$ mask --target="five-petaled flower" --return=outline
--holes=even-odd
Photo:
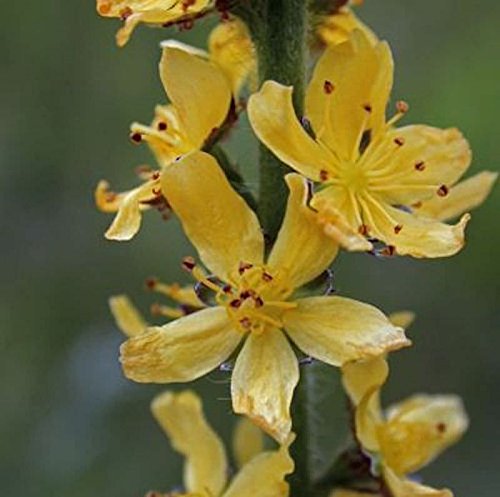
[[[415,395],[398,404],[391,406],[385,416],[380,407],[380,390],[388,375],[388,364],[382,356],[370,360],[346,364],[343,368],[343,383],[355,407],[355,420],[356,436],[364,451],[372,457],[372,467],[388,489],[393,497],[415,497],[419,496],[438,497],[452,497],[452,493],[447,489],[437,490],[412,480],[406,476],[419,470],[430,462],[448,447],[458,441],[468,427],[468,419],[460,399],[453,395]],[[334,497],[346,497],[366,494],[339,490]]]
[[[127,43],[135,27],[141,22],[153,25],[160,25],[160,26],[174,22],[186,20],[187,23],[191,17],[202,12],[213,4],[214,2],[210,0],[97,0],[97,10],[99,14],[105,17],[119,18],[124,21],[124,26],[117,32],[116,39],[118,45],[123,46]]]
[[[214,158],[203,152],[194,152],[166,169],[162,177],[162,186],[185,231],[211,275],[207,275],[190,257],[185,260],[185,266],[202,285],[214,292],[216,305],[176,320],[161,327],[154,327],[124,343],[121,348],[121,359],[126,376],[138,382],[185,382],[201,377],[228,359],[244,339],[242,348],[237,357],[232,376],[232,398],[234,410],[249,416],[261,427],[282,443],[291,431],[290,405],[294,389],[299,379],[298,360],[288,338],[306,354],[332,365],[340,366],[349,361],[378,355],[410,345],[402,329],[395,326],[375,307],[346,298],[329,296],[294,297],[296,290],[320,275],[326,270],[336,255],[337,247],[310,218],[314,215],[307,205],[308,191],[307,181],[295,173],[286,177],[290,192],[285,218],[277,239],[266,260],[264,254],[264,238],[256,215],[231,187]]]
[[[386,253],[408,254],[417,257],[441,257],[455,254],[464,245],[464,230],[470,215],[464,214],[456,226],[447,225],[433,217],[432,209],[418,211],[424,203],[451,193],[452,187],[469,167],[471,156],[469,145],[458,130],[416,125],[395,128],[395,123],[409,110],[406,103],[398,102],[396,115],[386,123],[385,111],[392,85],[393,65],[390,49],[385,42],[372,43],[362,31],[354,31],[346,42],[327,49],[316,65],[306,96],[306,114],[312,133],[307,132],[296,117],[292,103],[292,88],[270,81],[266,82],[260,91],[249,99],[248,109],[250,121],[259,139],[283,161],[319,185],[309,205],[317,212],[316,218],[327,234],[349,250],[371,250],[373,238],[387,244]],[[476,200],[487,194],[492,178],[490,172],[490,180],[474,182]],[[472,204],[462,195],[461,208],[468,208]],[[455,208],[453,214],[461,209]]]
[[[178,393],[166,392],[157,396],[153,401],[151,407],[154,416],[171,441],[173,447],[185,457],[184,482],[184,490],[170,495],[181,497],[288,497],[289,487],[284,477],[293,471],[294,465],[288,453],[288,446],[293,438],[292,434],[285,445],[274,451],[257,452],[251,427],[240,425],[238,441],[235,445],[237,461],[243,466],[228,485],[227,478],[229,467],[225,450],[221,440],[207,422],[204,416],[200,399],[191,390]],[[163,495],[153,491],[150,495]]]

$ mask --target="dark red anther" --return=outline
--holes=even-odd
[[[273,280],[273,276],[267,272],[265,270],[262,274],[262,279],[266,282],[271,282]]]
[[[329,175],[328,171],[324,170],[320,170],[319,176],[321,181],[325,182],[326,181],[328,180]]]
[[[400,233],[403,228],[403,226],[399,224],[395,226],[394,227],[394,232],[396,235]]]
[[[240,262],[238,270],[239,274],[243,276],[244,272],[252,268],[253,266],[252,264],[243,262]]]
[[[371,105],[370,104],[367,104],[363,105],[363,108],[366,112],[371,113],[373,109]]]
[[[160,175],[161,174],[157,171],[153,173],[151,177],[152,180],[156,180],[159,179]]]
[[[168,126],[166,122],[162,121],[160,121],[157,125],[157,127],[159,131],[163,131],[167,130]]]
[[[120,18],[123,22],[124,21],[133,14],[133,10],[129,7],[126,7],[120,11]]]
[[[449,188],[445,185],[441,185],[438,189],[437,192],[438,196],[443,197],[447,196],[449,192]]]
[[[381,252],[382,255],[387,257],[391,257],[395,255],[396,251],[396,247],[392,245],[387,245]]]
[[[229,304],[231,308],[237,309],[241,306],[242,302],[240,299],[233,299]]]
[[[323,85],[323,89],[326,94],[330,94],[334,91],[335,87],[333,83],[331,81],[327,80],[325,80]]]
[[[398,137],[394,139],[394,143],[398,146],[400,147],[404,145],[405,143],[405,141],[403,137]]]
[[[419,162],[415,163],[415,166],[414,166],[416,170],[421,172],[425,170],[426,166],[424,161],[417,161]]]
[[[443,422],[441,422],[436,425],[436,427],[437,431],[442,434],[446,432],[447,427],[445,423]]]
[[[252,296],[252,292],[249,290],[247,290],[240,293],[240,298],[243,300],[245,300],[251,297]]]
[[[365,224],[361,224],[358,229],[359,234],[360,234],[363,236],[368,236],[369,234],[369,229],[367,225]]]
[[[255,297],[254,299],[256,307],[261,307],[265,304],[264,303],[263,299],[259,296]]]
[[[150,290],[154,290],[158,282],[158,281],[156,278],[152,277],[145,279],[145,284],[147,289]]]
[[[226,284],[222,287],[222,291],[227,294],[231,293],[232,289],[231,285],[227,284]]]
[[[182,261],[182,268],[188,271],[192,271],[196,266],[196,262],[194,258],[190,256],[186,256],[188,257],[184,257]]]
[[[143,138],[141,133],[136,132],[132,134],[131,133],[130,138],[131,140],[136,143],[141,143]]]

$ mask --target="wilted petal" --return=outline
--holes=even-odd
[[[287,311],[283,317],[285,329],[297,346],[307,354],[329,364],[336,366],[341,366],[347,362],[376,356],[408,346],[411,342],[405,337],[403,330],[392,325],[385,315],[373,306],[342,297],[311,297],[297,300],[298,307]]]
[[[202,310],[178,319],[160,327],[149,328],[145,333],[130,339],[122,345],[120,358],[126,377],[138,382],[146,382],[163,383],[191,381],[206,374],[225,361],[238,345],[242,337],[240,332],[234,329],[228,318],[226,310],[221,307],[215,307]]]
[[[380,431],[379,439],[383,456],[388,465],[398,474],[404,474],[413,473],[429,463],[448,447],[458,441],[468,427],[468,418],[460,398],[452,395],[416,395],[388,409],[388,421]]]
[[[287,439],[291,430],[290,406],[294,390],[299,380],[299,372],[297,359],[285,336],[280,330],[270,328],[259,334],[251,333],[238,356],[232,378],[231,388],[234,412],[249,416],[258,426],[282,443]]]
[[[178,393],[166,392],[157,396],[152,402],[151,407],[154,416],[169,438],[174,449],[181,453],[186,459],[184,467],[184,482],[187,491],[203,495],[207,492],[214,496],[220,495],[226,483],[227,462],[224,448],[220,439],[207,422],[203,413],[201,401],[195,393],[190,391]]]
[[[270,452],[265,452],[255,457],[236,475],[228,489],[223,495],[223,497],[288,497],[289,493],[289,485],[285,480],[285,476],[293,472],[294,464],[288,452],[289,438],[284,445],[282,445],[278,451]]]

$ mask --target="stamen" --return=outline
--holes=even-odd
[[[369,104],[365,104],[364,103],[363,108],[366,112],[371,113],[373,109],[371,105]]]
[[[417,171],[424,171],[426,167],[424,161],[418,161],[414,166]]]
[[[449,188],[445,185],[444,184],[440,186],[437,191],[438,196],[443,197],[447,196],[449,192]]]
[[[184,257],[182,261],[182,268],[190,272],[196,267],[196,262],[194,258],[190,256],[186,256],[188,257]]]
[[[160,121],[157,125],[157,127],[159,131],[163,131],[167,130],[168,126],[166,122]]]
[[[267,272],[265,271],[263,271],[262,276],[263,281],[267,282],[268,283],[272,281],[273,281],[273,276]]]
[[[320,179],[322,182],[326,182],[328,179],[329,175],[328,171],[324,170],[321,170],[319,174]]]
[[[243,275],[245,272],[253,267],[253,264],[250,263],[240,262],[238,270],[239,275]]]
[[[129,7],[126,7],[119,12],[121,21],[124,21],[133,14],[133,10]]]
[[[323,89],[326,94],[330,94],[334,91],[335,87],[333,83],[331,81],[327,80],[325,80],[323,85]]]
[[[391,257],[395,255],[396,251],[396,247],[393,245],[387,245],[387,246],[383,248],[380,252],[381,255],[387,257]]]
[[[405,143],[405,141],[403,137],[396,137],[394,140],[394,142],[396,145],[400,147],[404,145]]]
[[[400,233],[403,227],[401,224],[399,224],[394,227],[394,232],[396,235]]]
[[[195,266],[191,271],[193,276],[197,281],[203,285],[218,294],[220,290],[220,286],[211,281],[203,271],[202,269],[197,266]]]
[[[402,114],[406,114],[409,110],[409,105],[406,101],[402,100],[396,102],[396,109],[398,113]]]
[[[141,143],[143,138],[142,134],[138,132],[135,132],[131,134],[130,137],[131,140],[136,143]]]
[[[162,316],[176,319],[184,316],[186,314],[182,310],[162,305],[158,303],[153,303],[150,308],[150,311],[153,316]]]

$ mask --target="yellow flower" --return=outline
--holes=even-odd
[[[343,6],[337,10],[334,15],[322,16],[315,32],[319,39],[327,46],[332,46],[343,42],[347,40],[352,32],[356,30],[361,30],[366,36],[372,44],[376,44],[378,41],[377,37],[371,29],[359,19],[349,6]],[[353,6],[364,3],[359,1],[352,1],[348,3]]]
[[[187,235],[197,250],[201,259],[213,276],[209,276],[190,258],[185,259],[185,267],[208,289],[214,290],[216,305],[159,327],[150,328],[146,333],[128,340],[121,348],[121,359],[126,376],[136,381],[165,383],[191,381],[206,374],[228,359],[243,341],[232,375],[232,402],[235,411],[249,416],[261,427],[282,443],[287,438],[291,428],[290,402],[299,377],[298,361],[287,337],[306,354],[332,365],[339,366],[350,360],[377,355],[409,345],[402,329],[396,327],[376,308],[350,299],[333,296],[294,298],[295,290],[322,274],[335,257],[337,247],[310,218],[313,214],[307,206],[308,190],[307,181],[293,173],[286,178],[290,191],[286,215],[277,240],[268,258],[264,260],[264,239],[256,215],[230,186],[214,158],[204,152],[194,152],[166,169],[162,177],[162,186]]]
[[[133,123],[131,137],[134,142],[146,141],[154,153],[161,168],[166,168],[179,157],[191,151],[200,149],[211,135],[225,121],[231,102],[231,90],[229,82],[218,66],[178,46],[165,45],[160,64],[160,74],[167,96],[172,104],[156,107],[156,115],[150,127]],[[161,170],[141,171],[141,177],[145,182],[135,189],[122,193],[110,192],[108,182],[100,181],[95,194],[98,208],[105,212],[117,212],[115,219],[105,234],[106,238],[113,240],[129,240],[138,232],[141,222],[141,211],[153,207],[164,213],[169,207],[161,187]]]
[[[214,1],[206,0],[97,0],[97,12],[104,17],[108,17],[119,18],[124,21],[124,26],[117,32],[116,39],[118,45],[123,46],[127,43],[133,31],[138,24],[142,22],[154,25],[162,25],[184,20],[188,20],[192,16],[200,13],[212,5]]]
[[[206,307],[199,299],[192,285],[181,286],[176,283],[169,285],[160,282],[154,279],[149,279],[147,283],[149,289],[157,292],[175,302],[175,307],[160,304],[156,303],[151,306],[151,314],[158,316],[162,316],[170,318],[178,318]],[[131,337],[144,333],[147,329],[149,325],[147,321],[140,312],[126,295],[116,295],[109,299],[110,310],[115,320],[117,326],[126,336]]]
[[[292,89],[271,81],[266,82],[260,92],[250,98],[248,109],[251,123],[260,140],[284,162],[319,184],[310,204],[317,212],[316,220],[324,226],[325,232],[349,250],[372,250],[371,239],[377,239],[387,244],[386,253],[408,254],[417,257],[436,257],[449,256],[460,250],[464,243],[464,230],[470,216],[466,213],[456,225],[447,225],[432,216],[437,197],[447,197],[451,188],[469,167],[471,154],[468,143],[457,129],[440,129],[422,125],[413,125],[397,128],[393,125],[409,110],[404,102],[398,102],[396,115],[386,123],[385,111],[392,85],[393,65],[390,49],[386,43],[372,44],[362,32],[356,30],[346,42],[328,49],[319,60],[308,88],[306,99],[306,114],[313,136],[307,133],[296,118],[292,104]],[[478,193],[486,192],[485,182],[464,187]],[[462,196],[461,207],[471,207],[484,197],[478,194],[470,204]],[[418,207],[421,202],[431,206],[420,213]]]
[[[203,414],[201,402],[197,395],[190,391],[186,391],[179,393],[165,392],[154,399],[151,406],[154,417],[171,441],[173,447],[185,457],[184,476],[184,492],[168,494],[183,497],[286,497],[290,491],[284,477],[293,471],[294,465],[288,453],[288,443],[276,451],[261,452],[252,456],[228,484],[227,480],[228,466],[226,454],[221,440],[208,424]]]
[[[380,474],[393,497],[401,497],[426,496],[443,497],[452,495],[449,490],[436,490],[408,479],[407,475],[416,472],[429,463],[448,447],[458,441],[467,428],[468,419],[460,399],[452,395],[415,395],[404,401],[389,408],[385,416],[380,407],[380,390],[388,375],[388,366],[384,358],[376,358],[367,361],[347,364],[343,369],[343,379],[344,385],[356,409],[355,419],[357,437],[364,450],[372,455],[375,461],[378,461]],[[348,497],[350,493],[340,493],[335,497]]]

